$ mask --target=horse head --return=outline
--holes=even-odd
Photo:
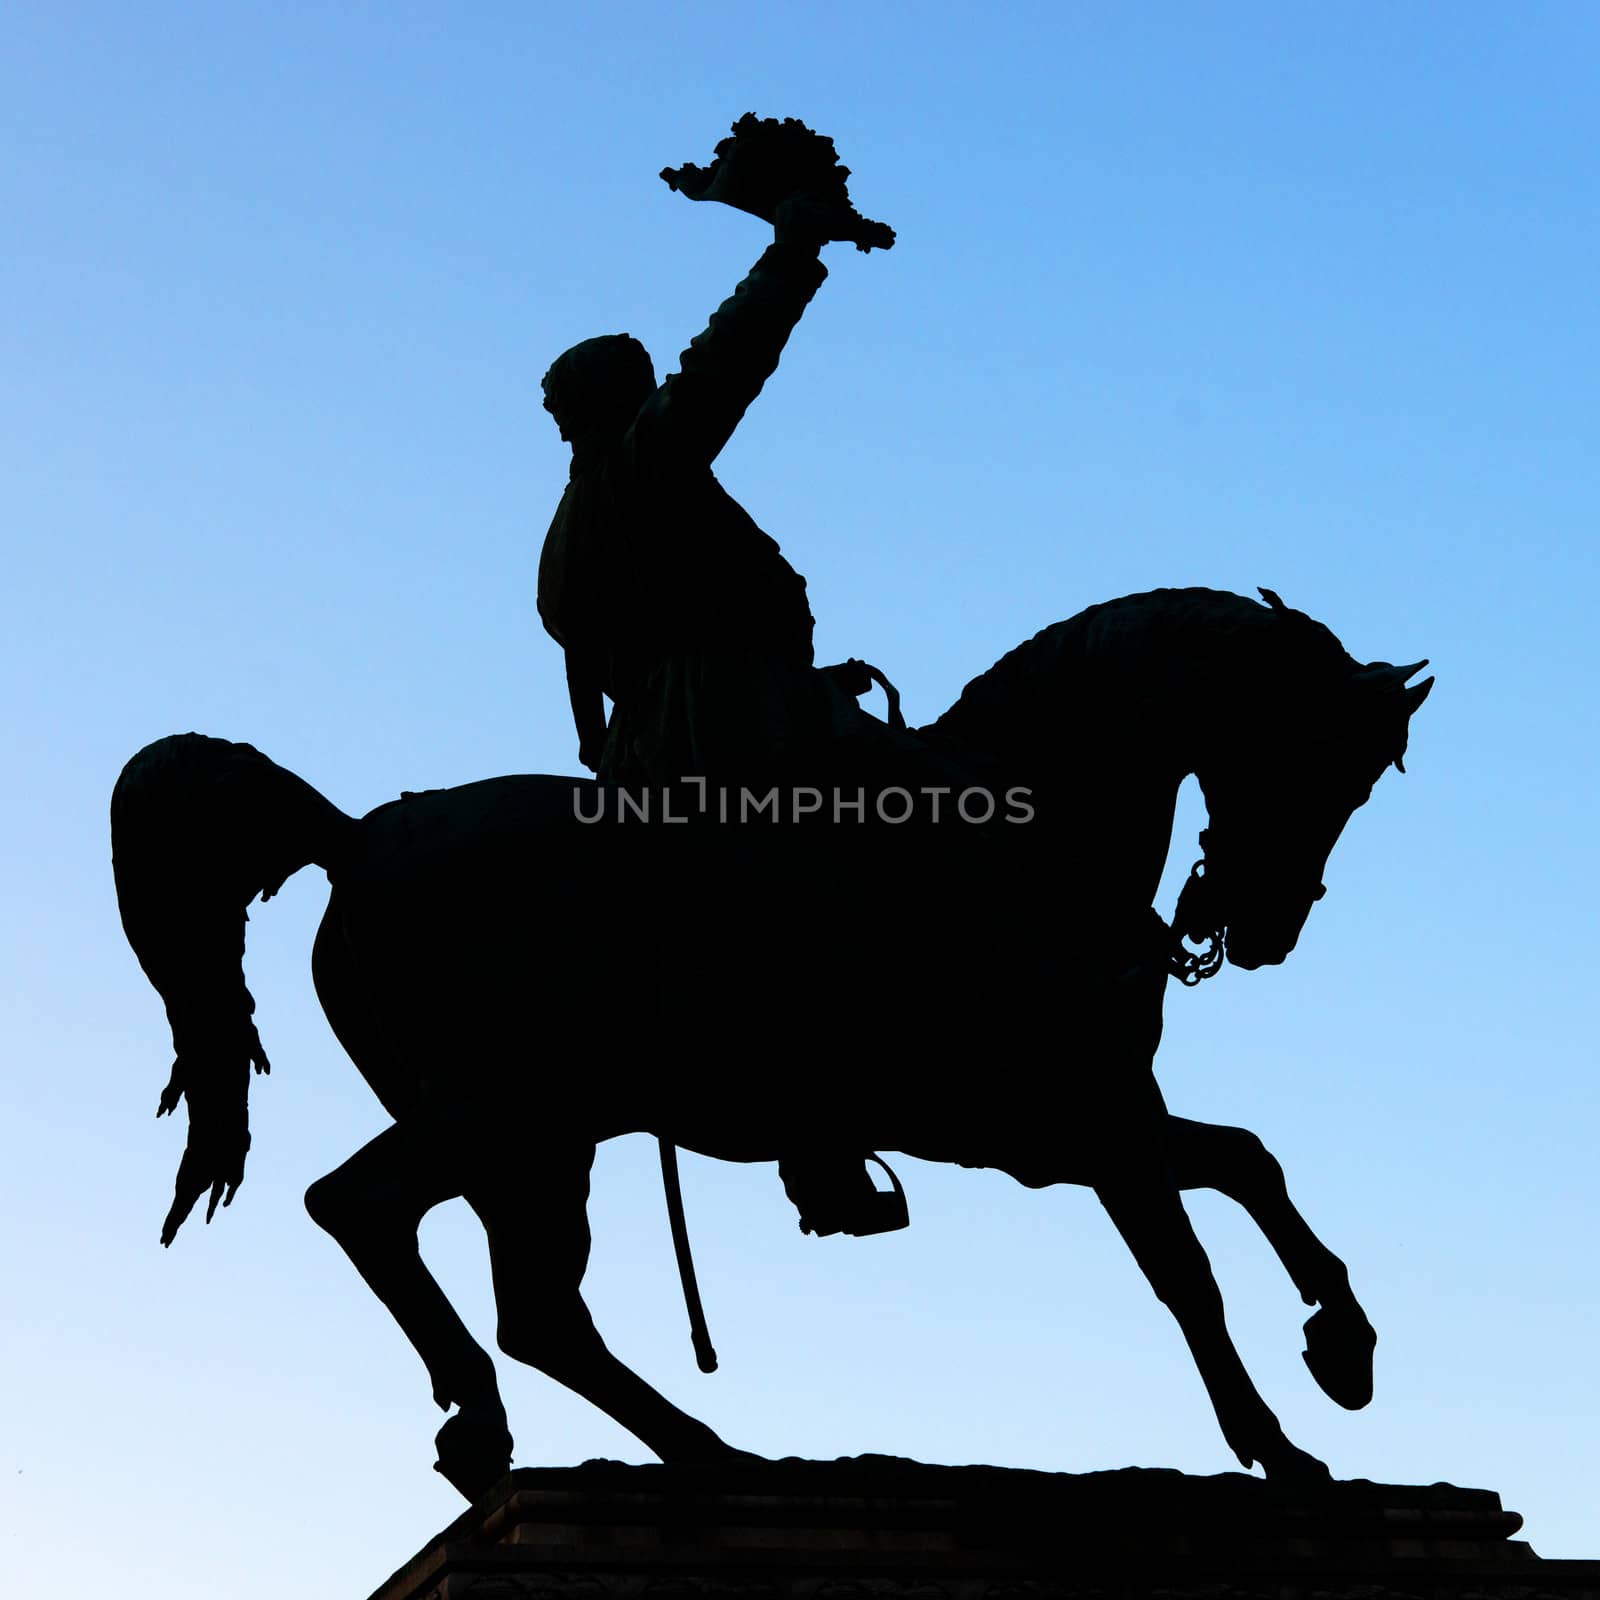
[[[1381,662],[1362,665],[1345,658],[1346,665],[1309,689],[1287,677],[1268,684],[1254,708],[1262,713],[1197,769],[1210,817],[1201,841],[1205,854],[1180,897],[1175,922],[1179,932],[1195,941],[1223,934],[1228,961],[1247,970],[1282,962],[1294,948],[1311,909],[1326,893],[1322,878],[1326,862],[1345,825],[1390,764],[1402,771],[1410,717],[1427,697],[1434,679],[1409,682],[1428,662],[1399,666]],[[1270,593],[1268,603],[1288,613]]]

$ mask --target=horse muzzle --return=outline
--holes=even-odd
[[[1228,924],[1226,932],[1226,955],[1230,963],[1244,970],[1256,970],[1261,967],[1281,964],[1293,951],[1314,905],[1322,899],[1327,891],[1319,882],[1315,889],[1282,917],[1249,917]]]

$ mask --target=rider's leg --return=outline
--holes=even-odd
[[[709,1427],[678,1409],[611,1353],[600,1336],[580,1292],[591,1240],[586,1211],[593,1143],[525,1140],[483,1170],[465,1194],[484,1224],[488,1236],[498,1316],[498,1343],[505,1353],[536,1368],[593,1403],[667,1461],[706,1461],[744,1454],[727,1445]]]
[[[1168,1117],[1168,1153],[1179,1188],[1209,1187],[1228,1196],[1248,1212],[1280,1259],[1306,1304],[1323,1308],[1306,1323],[1308,1346],[1304,1357],[1316,1381],[1332,1399],[1352,1410],[1366,1405],[1372,1396],[1372,1355],[1377,1337],[1350,1288],[1346,1266],[1313,1232],[1289,1199],[1281,1166],[1256,1135],[1246,1130]]]
[[[425,1129],[405,1122],[388,1129],[308,1190],[305,1203],[312,1218],[335,1238],[421,1357],[427,1369],[436,1403],[447,1409],[454,1402],[461,1410],[439,1431],[440,1470],[471,1499],[508,1470],[512,1444],[491,1358],[474,1340],[419,1256],[417,1231],[422,1217],[435,1205],[462,1192],[462,1174],[492,1108],[470,1106],[442,1111]]]

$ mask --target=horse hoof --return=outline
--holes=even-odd
[[[696,1421],[687,1439],[680,1440],[673,1448],[656,1447],[663,1463],[673,1465],[713,1466],[717,1465],[766,1463],[768,1458],[728,1445],[708,1427]]]
[[[1322,1307],[1303,1325],[1307,1344],[1302,1356],[1314,1380],[1327,1396],[1346,1409],[1361,1409],[1370,1402],[1373,1392],[1373,1355],[1377,1335],[1358,1306],[1340,1308]]]
[[[463,1412],[446,1420],[436,1435],[435,1442],[439,1457],[433,1468],[470,1502],[476,1502],[510,1471],[513,1440],[502,1422],[480,1419]]]

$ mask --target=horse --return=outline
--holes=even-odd
[[[166,1008],[177,1056],[157,1114],[188,1102],[189,1128],[162,1245],[208,1192],[207,1222],[243,1180],[250,1073],[268,1070],[242,968],[246,906],[313,862],[328,872],[332,893],[312,950],[313,981],[332,1030],[394,1123],[306,1193],[309,1215],[336,1240],[419,1353],[442,1410],[435,1467],[472,1500],[509,1470],[512,1443],[491,1357],[472,1338],[418,1255],[418,1224],[435,1204],[465,1197],[488,1234],[501,1351],[585,1396],[669,1463],[744,1455],[612,1356],[583,1302],[589,1173],[598,1142],[638,1131],[717,1159],[748,1162],[881,1151],[1006,1172],[1026,1186],[1091,1186],[1187,1341],[1228,1447],[1275,1479],[1327,1479],[1327,1466],[1288,1439],[1231,1344],[1220,1293],[1182,1205],[1182,1190],[1214,1188],[1246,1208],[1309,1306],[1304,1360],[1325,1394],[1352,1410],[1371,1399],[1374,1333],[1338,1259],[1291,1204],[1280,1165],[1252,1132],[1172,1117],[1153,1075],[1166,981],[1282,962],[1294,948],[1341,830],[1391,763],[1402,771],[1410,718],[1432,688],[1414,666],[1356,662],[1327,628],[1279,600],[1184,588],[1124,597],[1048,627],[968,684],[950,710],[894,747],[914,759],[886,773],[960,773],[968,783],[940,820],[898,828],[878,800],[824,826],[719,818],[643,820],[604,785],[560,776],[512,776],[400,797],[357,819],[251,747],[190,733],[156,741],[128,761],[111,800],[113,862],[124,931]],[[1171,928],[1151,909],[1170,844],[1178,788],[1194,773],[1209,820]]]

